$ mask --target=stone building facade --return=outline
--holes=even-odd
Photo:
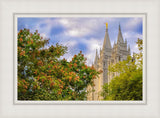
[[[109,83],[114,76],[118,76],[119,73],[112,73],[108,71],[108,67],[110,64],[114,64],[120,61],[126,60],[128,55],[130,55],[130,47],[131,46],[127,45],[127,40],[124,41],[122,34],[120,24],[119,26],[118,33],[117,42],[114,42],[113,48],[111,45],[110,38],[108,32],[108,25],[106,22],[106,30],[103,45],[102,49],[100,49],[100,52],[99,56],[97,51],[96,49],[96,54],[93,66],[94,66],[97,71],[103,70],[101,71],[103,71],[99,76],[99,78],[94,79],[94,82],[95,86],[93,87],[89,86],[88,89],[88,91],[94,90],[94,91],[89,93],[87,97],[87,100],[101,100],[103,99],[101,95],[100,94],[102,90],[102,86],[106,83],[110,84]]]

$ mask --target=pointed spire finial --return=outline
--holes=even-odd
[[[95,57],[94,64],[97,64],[98,60],[98,55],[97,50],[96,48],[96,53]]]
[[[120,23],[119,22],[119,27],[118,38],[117,43],[124,43],[123,36],[122,35]]]
[[[108,23],[106,21],[106,29],[108,29]]]
[[[119,31],[121,31],[121,27],[119,22]]]
[[[111,49],[111,45],[109,36],[108,31],[108,23],[106,23],[106,31],[104,39],[103,46],[102,50],[103,50],[107,48]]]
[[[128,51],[130,51],[130,45],[128,45]]]

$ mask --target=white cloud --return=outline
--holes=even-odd
[[[130,45],[131,53],[132,56],[133,52],[138,53],[139,52],[138,47],[138,45],[136,43],[138,38],[142,39],[143,35],[135,32],[127,31],[129,32],[124,32],[124,34],[123,34],[125,38],[126,38],[128,43]]]
[[[45,39],[47,38],[47,35],[44,33],[39,34]]]
[[[138,47],[138,45],[136,44],[132,44],[131,47],[131,55],[133,55],[133,53],[138,53],[139,52]]]
[[[50,36],[51,29],[59,25],[57,19],[53,19],[45,18],[47,19],[43,19],[39,21],[38,20],[36,24],[31,30],[31,32],[35,32],[35,30],[38,30],[39,33],[43,35],[42,36],[46,37],[44,38],[49,38]],[[43,27],[41,27],[41,25],[46,25]]]
[[[65,26],[69,26],[69,21],[67,19],[63,18],[64,19],[60,19],[59,22]]]
[[[103,40],[104,39],[98,39],[92,38],[88,39],[84,38],[80,40],[71,40],[68,42],[63,42],[62,44],[67,46],[68,48],[68,53],[61,57],[61,58],[65,58],[69,61],[71,60],[74,55],[79,53],[80,51],[80,50],[77,46],[79,45],[77,44],[85,45],[86,47],[85,52],[82,51],[82,52],[85,56],[87,59],[87,65],[91,66],[94,60],[96,52],[96,49],[98,49],[98,52],[102,46]]]
[[[96,49],[99,51],[102,46],[103,40],[104,39],[98,39],[93,38],[89,39],[82,39],[81,42],[82,44],[82,42],[86,45],[87,49],[86,48],[87,52],[86,50],[85,55],[87,59],[87,65],[91,66],[94,61],[96,52]]]
[[[133,18],[126,21],[128,22],[125,23],[123,28],[126,30],[135,30],[133,29],[137,28],[137,26],[139,26],[141,24],[142,20],[142,18]]]
[[[128,31],[123,33],[124,38],[126,38],[129,44],[132,44],[136,42],[138,38],[142,39],[143,35],[135,32]]]
[[[100,20],[95,18],[96,19],[84,18],[86,19],[78,18],[63,18],[58,20],[61,25],[66,29],[65,34],[65,35],[73,37],[81,37],[86,36],[93,33],[97,30],[99,29],[102,24],[102,23],[100,24],[101,21]]]

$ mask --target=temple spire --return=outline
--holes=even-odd
[[[125,37],[125,42],[127,45],[127,39]]]
[[[119,22],[119,31],[121,31],[121,27]]]
[[[96,55],[98,58],[98,53],[96,48]]]
[[[117,43],[124,43],[123,36],[122,37],[121,27],[119,23],[119,27],[118,38]]]
[[[98,60],[98,53],[96,48],[96,54],[94,62],[94,64],[97,64]]]
[[[107,48],[111,49],[111,45],[109,36],[108,31],[108,23],[106,23],[106,30],[103,44],[103,50]]]
[[[130,45],[128,45],[128,52],[130,56]]]

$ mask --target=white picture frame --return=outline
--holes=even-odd
[[[160,65],[158,61],[159,61],[159,57],[158,53],[159,47],[158,32],[160,28],[158,27],[160,24],[158,21],[160,19],[159,12],[160,2],[157,0],[153,1],[149,0],[145,2],[142,0],[136,2],[124,0],[116,1],[115,0],[111,1],[109,0],[101,2],[97,0],[90,1],[90,0],[83,1],[74,0],[76,1],[70,0],[65,1],[63,0],[57,1],[59,0],[49,1],[51,0],[41,1],[43,0],[37,1],[35,0],[31,2],[27,1],[23,1],[19,2],[19,0],[9,1],[0,0],[0,8],[2,9],[0,12],[0,22],[1,26],[0,28],[1,34],[0,38],[1,50],[0,49],[1,55],[0,62],[1,64],[0,79],[0,117],[4,118],[5,117],[64,117],[110,117],[114,118],[121,117],[145,118],[149,117],[156,118],[160,117],[159,109],[160,103],[158,98],[160,97],[159,88],[158,83],[160,83],[158,70]],[[75,104],[40,104],[42,103],[34,104],[30,103],[22,104],[15,104],[13,99],[14,93],[14,78],[15,74],[14,61],[14,37],[14,26],[13,18],[15,13],[20,13],[22,14],[26,13],[31,14],[35,13],[50,14],[87,14],[85,13],[91,14],[145,14],[147,26],[146,29],[146,36],[147,40],[146,47],[146,59],[147,66],[144,68],[148,71],[145,71],[147,76],[146,87],[145,91],[146,99],[143,104],[120,104],[103,104]]]

